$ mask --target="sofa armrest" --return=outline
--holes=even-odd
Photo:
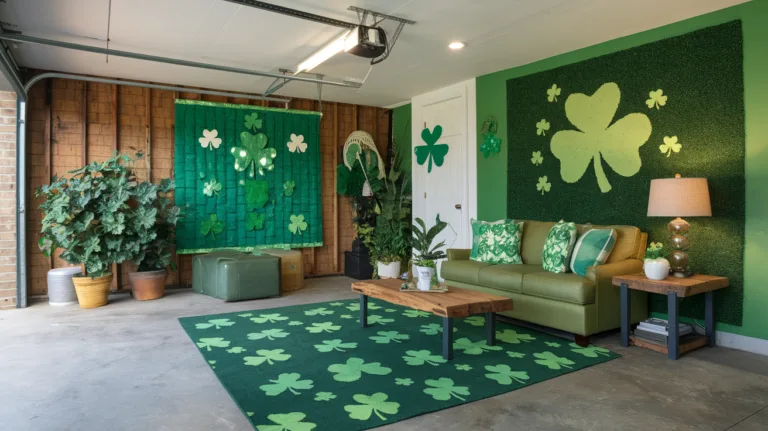
[[[447,249],[447,256],[448,260],[470,260],[471,249]]]
[[[597,308],[597,332],[620,328],[620,288],[612,284],[612,278],[615,276],[640,273],[643,265],[642,261],[638,259],[627,259],[622,261],[608,264],[592,266],[587,269],[586,278],[593,282],[596,288],[595,304]],[[640,291],[631,291],[631,319],[633,323],[645,319],[648,315],[648,293]]]

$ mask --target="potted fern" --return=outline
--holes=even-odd
[[[113,276],[110,271],[112,264],[130,260],[139,250],[140,242],[137,236],[129,232],[128,226],[134,214],[129,202],[140,194],[140,187],[128,165],[131,160],[128,156],[116,154],[104,163],[95,162],[70,172],[70,178],[54,177],[51,184],[37,188],[36,197],[44,199],[39,207],[44,213],[39,245],[45,256],[50,256],[58,249],[62,250],[60,257],[71,264],[84,266],[86,275],[72,277],[81,308],[99,307],[107,304],[109,288]]]
[[[430,290],[432,285],[436,283],[436,261],[445,258],[446,254],[440,249],[445,246],[445,242],[441,241],[433,247],[432,244],[437,236],[447,227],[447,223],[440,220],[439,215],[437,215],[435,225],[428,229],[421,218],[416,218],[415,223],[412,227],[413,236],[412,243],[415,253],[414,262],[418,276],[418,288],[421,290]]]
[[[137,270],[128,274],[134,298],[138,300],[154,300],[163,296],[169,266],[175,271],[175,266],[171,260],[172,252],[171,248],[175,235],[175,229],[180,213],[180,209],[172,204],[168,196],[174,189],[174,182],[169,179],[164,179],[158,184],[142,183],[143,188],[142,199],[138,201],[132,219],[131,228],[134,234],[139,238],[140,244],[139,250],[132,259],[133,263],[137,266]]]

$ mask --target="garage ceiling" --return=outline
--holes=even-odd
[[[356,14],[346,9],[353,5],[417,21],[416,25],[405,27],[390,57],[374,67],[362,88],[356,89],[324,86],[323,100],[388,107],[408,100],[413,96],[463,80],[527,63],[674,22],[744,2],[740,0],[477,0],[273,0],[276,4],[347,21],[356,21]],[[281,68],[292,68],[339,33],[337,28],[218,0],[112,0],[110,48],[209,63],[274,72]],[[12,50],[19,64],[25,67],[245,92],[262,93],[273,79],[147,62],[102,55],[22,43],[12,43]],[[0,0],[0,19],[8,28],[28,35],[105,47],[107,35],[108,0]],[[336,78],[364,78],[370,67],[367,60],[342,53],[312,71]],[[317,98],[317,89],[314,84],[292,82],[275,94],[280,96]],[[468,43],[464,51],[452,52],[446,46],[452,39]],[[385,23],[384,27],[391,32],[395,23]]]

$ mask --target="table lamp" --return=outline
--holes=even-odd
[[[687,269],[689,260],[686,251],[691,244],[685,234],[690,228],[690,224],[680,217],[705,217],[712,216],[707,178],[683,178],[677,173],[674,178],[660,179],[653,179],[651,182],[647,215],[651,217],[675,217],[668,225],[672,250],[669,256],[670,265],[675,277],[686,277],[690,275]]]

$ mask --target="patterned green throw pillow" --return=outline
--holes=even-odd
[[[614,229],[591,229],[579,237],[573,250],[570,266],[571,271],[582,276],[586,276],[587,268],[591,266],[604,264],[608,258],[616,242],[617,234]]]
[[[542,266],[546,270],[555,273],[564,273],[568,271],[569,258],[575,243],[577,231],[574,223],[567,223],[561,220],[551,228],[544,246],[542,258],[543,258]]]
[[[474,219],[471,219],[471,225],[473,237],[472,247],[470,257],[473,260],[477,260],[478,254],[478,246],[480,243],[482,233],[487,231],[487,226],[506,223],[514,223],[514,220],[500,220],[492,222],[488,222]]]
[[[520,249],[523,227],[523,222],[517,223],[510,221],[505,221],[501,223],[487,223],[478,227],[479,239],[477,246],[477,256],[471,259],[481,262],[496,264],[523,264],[520,254]]]

